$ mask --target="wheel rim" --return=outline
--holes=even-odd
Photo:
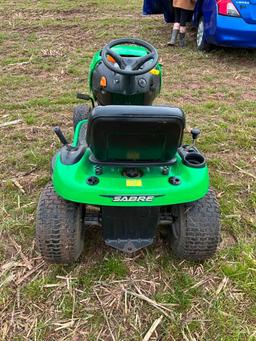
[[[84,244],[84,238],[83,217],[83,207],[84,206],[80,205],[76,208],[75,215],[75,219],[73,220],[74,228],[74,235],[70,235],[67,228],[67,232],[64,236],[64,239],[69,239],[73,238],[73,245],[67,244],[71,246],[70,247],[69,249],[67,245],[66,244],[66,248],[63,249],[63,257],[68,263],[77,260],[81,254],[83,250]]]
[[[78,213],[76,219],[76,227],[78,231],[77,236],[77,242],[79,246],[80,244],[80,251],[81,253],[83,248],[84,242],[84,236],[85,230],[83,225],[84,219],[84,209],[83,205],[80,204],[80,205],[78,209]]]
[[[173,211],[173,215],[174,221],[172,224],[172,234],[175,240],[178,240],[180,235],[180,215],[179,208],[175,207]]]
[[[197,46],[200,46],[201,45],[203,41],[204,29],[204,24],[202,20],[201,20],[198,26],[197,35]]]
[[[180,231],[179,225],[178,222],[174,222],[176,223],[172,224],[172,233],[175,240],[178,240],[179,239]]]

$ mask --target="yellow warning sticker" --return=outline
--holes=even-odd
[[[160,71],[156,69],[153,69],[149,72],[154,75],[159,75],[160,73]]]
[[[138,179],[126,179],[126,186],[129,187],[141,187],[142,185],[142,180]]]
[[[138,152],[132,151],[134,152],[130,151],[127,153],[127,157],[128,159],[137,160],[139,159],[140,155]]]

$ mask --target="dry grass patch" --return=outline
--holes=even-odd
[[[0,222],[0,340],[114,340],[118,341],[145,340],[190,340],[255,340],[255,282],[255,225],[256,190],[255,181],[255,158],[256,72],[254,51],[219,49],[207,55],[196,51],[194,45],[195,32],[190,30],[188,48],[181,50],[177,48],[171,49],[166,46],[169,30],[160,17],[140,17],[141,3],[134,1],[66,1],[19,1],[10,8],[9,1],[1,2],[0,66],[1,70],[0,127],[1,148],[0,159]],[[211,181],[216,190],[221,207],[223,232],[218,255],[204,264],[193,264],[173,259],[167,244],[158,237],[155,244],[132,257],[128,257],[104,245],[100,230],[90,231],[80,263],[67,267],[46,265],[35,248],[34,237],[35,212],[40,191],[49,180],[49,160],[59,145],[52,133],[52,126],[59,124],[71,139],[72,133],[72,108],[77,102],[75,92],[86,90],[87,72],[92,55],[109,40],[126,34],[148,40],[158,48],[164,71],[162,93],[156,102],[184,107],[187,117],[187,129],[197,126],[203,129],[198,145],[207,155],[211,173]],[[185,140],[190,142],[190,136],[186,133]]]

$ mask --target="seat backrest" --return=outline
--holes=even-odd
[[[127,106],[111,105],[109,106],[101,106],[95,107],[92,111],[88,121],[86,140],[95,158],[101,162],[142,163],[166,163],[174,158],[177,149],[182,143],[183,132],[185,125],[185,115],[181,109],[164,106]]]

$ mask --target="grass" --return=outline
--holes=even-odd
[[[0,123],[20,119],[19,124],[0,129],[1,146],[0,161],[0,317],[0,340],[118,340],[123,341],[142,340],[154,321],[162,315],[163,318],[150,340],[221,340],[225,341],[256,340],[255,323],[256,310],[255,215],[256,200],[255,181],[255,158],[256,72],[254,51],[218,49],[206,55],[194,48],[195,32],[189,30],[188,47],[182,50],[178,48],[171,49],[166,46],[170,28],[160,17],[141,17],[141,3],[135,0],[101,1],[18,1],[10,7],[9,1],[1,0],[0,67]],[[201,264],[177,261],[172,256],[164,242],[158,238],[153,246],[139,252],[132,258],[104,246],[100,231],[91,231],[80,263],[68,267],[44,264],[35,247],[34,236],[36,206],[40,192],[49,179],[49,160],[59,145],[52,133],[52,126],[60,125],[68,136],[72,137],[72,108],[78,102],[74,93],[87,90],[87,72],[92,55],[110,39],[126,35],[138,37],[149,41],[158,48],[164,72],[162,93],[155,103],[168,103],[183,107],[187,115],[187,129],[197,126],[203,130],[197,145],[207,156],[211,174],[211,182],[217,193],[222,213],[222,241],[215,257]],[[190,135],[185,133],[185,141],[190,142]]]

